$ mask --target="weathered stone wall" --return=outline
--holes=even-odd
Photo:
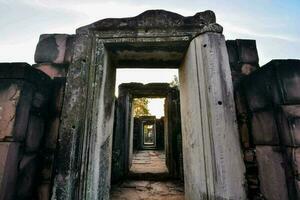
[[[41,150],[43,155],[43,160],[41,161],[40,184],[38,188],[38,193],[39,199],[46,200],[50,199],[51,195],[52,195],[53,179],[55,175],[55,162],[57,149],[59,145],[58,143],[59,131],[64,94],[64,90],[66,81],[66,77],[68,70],[68,66],[71,61],[71,56],[73,48],[74,36],[63,34],[44,34],[40,36],[36,49],[34,58],[36,63],[33,67],[47,74],[52,80],[52,88],[47,122],[45,125],[45,138],[43,142],[43,146]]]
[[[241,80],[246,76],[250,74],[256,70],[259,66],[259,59],[256,46],[256,41],[254,40],[236,39],[238,40],[227,40],[226,42],[231,72],[235,94],[235,102],[237,106],[237,117],[240,134],[240,138],[244,156],[244,161],[246,168],[247,192],[249,198],[252,199],[255,197],[260,196],[259,183],[257,172],[258,171],[255,156],[255,149],[249,145],[249,137],[245,132],[247,124],[246,116],[243,110],[239,107],[241,99],[237,97],[238,92],[238,88]]]
[[[256,198],[260,195],[267,199],[275,200],[292,199],[300,199],[300,182],[299,178],[300,166],[300,153],[299,148],[300,128],[299,124],[300,114],[300,60],[274,60],[249,75],[242,78],[236,89],[236,104],[239,122],[239,128],[241,140],[244,148],[244,159],[247,169],[247,173],[248,195],[250,199]]]
[[[37,192],[37,186],[41,182],[39,174],[43,166],[42,162],[45,157],[42,151],[43,141],[47,136],[44,134],[45,126],[48,122],[49,112],[51,110],[49,106],[52,89],[52,83],[49,77],[45,74],[33,68],[29,65],[24,63],[1,63],[0,66],[0,159],[0,200],[31,199],[39,199]],[[44,170],[42,174],[52,173]]]
[[[248,75],[254,71],[259,67],[259,60],[258,53],[256,45],[256,41],[254,40],[236,39],[238,40],[228,40],[226,41],[226,45],[228,53],[229,61],[231,72],[234,87],[236,86],[241,78],[247,75]]]

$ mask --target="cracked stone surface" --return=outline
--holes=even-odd
[[[162,182],[158,181],[140,181],[128,180],[118,185],[114,185],[112,188],[111,196],[111,200],[184,200],[184,192],[183,185],[181,182],[173,181]]]
[[[5,138],[6,137],[11,137],[15,120],[16,110],[20,95],[20,90],[16,84],[12,84],[10,87],[2,91],[0,91],[0,140]]]

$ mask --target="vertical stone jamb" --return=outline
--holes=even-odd
[[[78,155],[81,150],[80,148],[83,135],[84,135],[85,127],[86,103],[88,95],[87,85],[89,77],[89,67],[88,63],[90,58],[89,57],[90,39],[88,35],[76,35],[75,42],[73,60],[71,64],[67,75],[64,102],[62,111],[60,133],[58,143],[59,149],[57,153],[56,164],[56,175],[54,180],[52,200],[69,199],[75,199],[76,185],[78,183],[79,173],[78,165],[81,163]]]
[[[187,54],[179,72],[180,80],[180,93],[182,120],[183,142],[184,165],[186,198],[191,200],[206,199],[246,199],[244,184],[244,167],[237,128],[231,76],[227,52],[223,35],[216,33],[204,33],[191,41]]]

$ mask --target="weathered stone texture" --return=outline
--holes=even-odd
[[[28,199],[32,199],[35,195],[34,191],[37,184],[38,162],[40,161],[39,154],[42,139],[44,135],[44,122],[47,116],[48,102],[51,85],[50,78],[45,74],[24,63],[0,63],[0,81],[1,85],[0,96],[0,106],[5,113],[1,113],[0,125],[6,128],[1,127],[0,148],[1,161],[0,168],[0,200]]]
[[[253,161],[248,161],[253,159],[245,154],[244,159],[246,164],[247,169],[246,173],[248,177],[259,177],[259,182],[255,183],[251,179],[247,178],[248,186],[248,197],[258,197],[259,191],[267,199],[299,199],[298,171],[294,169],[297,162],[297,150],[299,146],[300,133],[298,125],[299,117],[300,93],[298,89],[300,73],[300,60],[273,60],[253,73],[241,79],[236,88],[235,94],[237,111],[239,118],[239,128],[243,146],[245,153],[251,149],[255,149]],[[261,190],[252,190],[253,187],[259,187]],[[254,172],[258,169],[258,173]]]
[[[257,49],[255,40],[250,40],[238,39],[236,40],[230,40],[226,41],[226,43],[228,54],[231,71],[231,72],[234,85],[235,87],[239,81],[243,76],[251,74],[254,71],[259,67],[259,61]]]
[[[8,85],[8,88],[5,88],[5,84],[3,80],[0,83],[2,87],[1,86],[0,97],[0,140],[2,140],[6,138],[7,137],[12,137],[13,135],[13,130],[15,122],[16,110],[16,108],[18,104],[20,96],[20,89],[17,84],[13,84],[13,83]]]
[[[66,75],[66,66],[62,65],[52,64],[47,63],[43,63],[39,64],[36,64],[32,66],[42,71],[52,78],[59,77],[65,77]]]
[[[282,144],[286,145],[287,146],[293,146],[295,147],[300,146],[300,105],[284,105],[286,106],[281,106],[278,119],[279,119],[278,124],[278,125],[281,130],[281,136],[280,134]]]
[[[274,112],[272,110],[268,110],[266,111],[256,112],[252,114],[251,123],[253,142],[258,145],[279,145],[279,139],[276,121]]]
[[[8,142],[0,142],[0,154],[1,158],[0,165],[0,199],[3,200],[14,200],[16,191],[17,187],[18,173],[18,168],[19,162],[21,158],[20,145],[21,147],[20,143]]]
[[[226,49],[224,37],[220,34],[212,33],[208,33],[196,37],[191,43],[179,72],[183,138],[183,150],[185,181],[185,190],[186,198],[190,200],[207,199],[246,199],[244,184],[244,164],[242,160],[242,155],[235,119],[236,121],[235,111],[233,102],[232,83],[229,64]]]
[[[60,64],[64,63],[66,48],[66,44],[68,35],[64,34],[45,34],[41,35],[37,46],[34,58],[36,63],[53,63]]]
[[[283,166],[284,160],[279,147],[263,146],[256,146],[256,154],[258,163],[260,183],[261,187],[261,191],[266,199],[279,200],[288,200],[288,194],[286,182],[285,170]]]

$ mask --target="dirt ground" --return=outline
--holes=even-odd
[[[121,183],[112,186],[111,191],[111,200],[184,200],[184,187],[182,182],[165,179],[168,175],[168,170],[165,163],[165,155],[163,151],[151,151],[142,151],[136,152],[133,156],[132,167],[131,165],[129,179]]]

